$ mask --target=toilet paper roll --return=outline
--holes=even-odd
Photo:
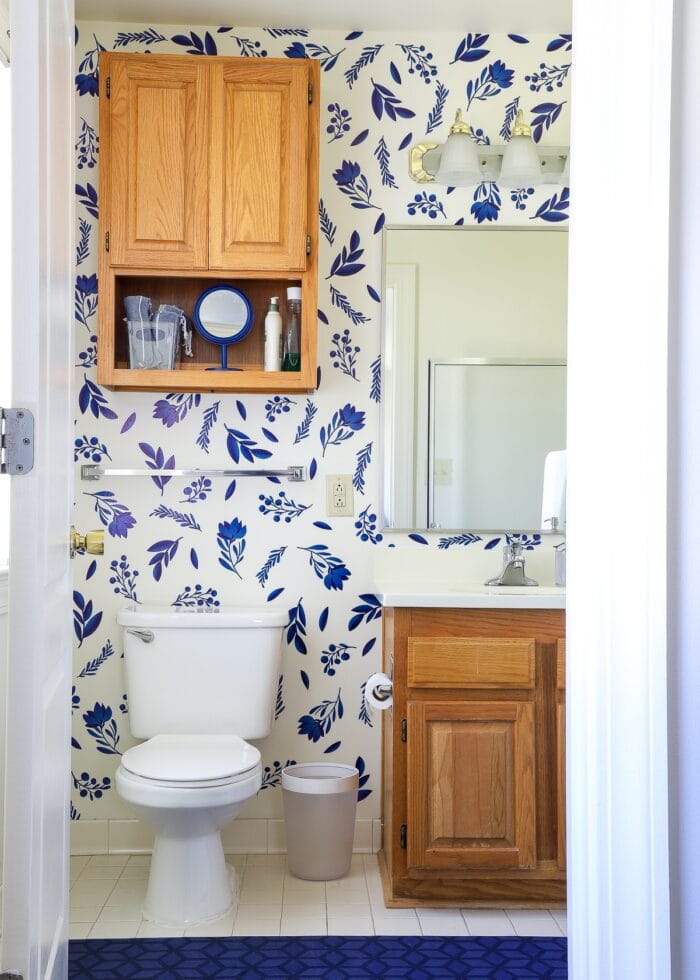
[[[387,694],[385,689],[393,690],[393,685],[391,679],[384,673],[379,672],[371,675],[366,682],[365,691],[365,699],[367,704],[374,709],[382,711],[392,706],[393,702],[393,697],[391,693]]]

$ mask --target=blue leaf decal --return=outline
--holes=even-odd
[[[307,673],[304,670],[300,671],[300,676],[304,687],[308,690],[310,686],[309,678]]]
[[[397,84],[401,84],[401,77],[400,73],[398,69],[393,61],[391,61],[389,66],[389,70],[392,78]]]
[[[272,601],[284,592],[284,586],[279,588],[275,589],[270,592],[267,597],[268,602]]]
[[[197,552],[194,548],[191,548],[190,553],[190,560],[192,565],[195,569],[199,569],[199,562]]]
[[[358,134],[351,142],[350,146],[355,146],[359,145],[364,142],[367,137],[369,133],[369,129],[365,129]]]
[[[490,550],[497,546],[501,539],[500,536],[496,538],[492,539],[484,546],[484,550]]]
[[[94,574],[97,569],[97,564],[94,559],[90,564],[87,571],[86,576],[86,581],[90,579]]]
[[[335,752],[342,744],[341,740],[336,742],[332,743],[329,747],[324,750],[324,754],[329,754]]]
[[[367,284],[367,290],[371,298],[375,301],[379,303],[382,301],[378,293],[371,285]]]
[[[344,40],[349,41],[355,40],[362,36],[363,31],[353,31],[344,38]]]
[[[409,538],[417,543],[424,545],[428,545],[428,541],[421,535],[416,533],[412,533],[408,535]]]
[[[403,150],[410,145],[411,141],[412,143],[413,135],[410,131],[402,140],[399,145],[398,148],[399,151]]]
[[[325,607],[322,611],[319,617],[319,629],[324,632],[328,621],[329,611],[329,607]]]
[[[274,443],[279,442],[278,438],[269,430],[263,427],[261,430],[265,438]]]
[[[374,235],[375,234],[379,233],[382,229],[385,223],[385,214],[382,212],[375,223],[373,231]]]
[[[367,642],[364,646],[361,653],[363,657],[365,656],[372,650],[376,643],[376,636]]]
[[[136,420],[136,413],[132,412],[126,420],[120,430],[120,433],[123,434],[130,430],[134,424]]]
[[[521,35],[515,34],[508,34],[507,37],[515,43],[520,44],[528,44],[529,40]]]
[[[313,458],[310,465],[309,470],[309,477],[312,481],[316,475],[317,469],[317,462],[315,458]]]
[[[236,406],[241,418],[245,421],[247,417],[247,412],[244,404],[240,400],[236,400]]]
[[[236,481],[235,479],[230,482],[225,493],[225,501],[229,500],[236,490]]]
[[[313,524],[316,527],[322,530],[332,531],[332,527],[327,523],[323,521],[314,521]]]

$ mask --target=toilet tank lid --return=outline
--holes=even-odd
[[[132,604],[119,610],[117,614],[117,623],[121,626],[160,628],[271,628],[285,626],[288,620],[288,613],[279,607],[261,606],[222,606],[211,609],[181,609],[176,607],[151,605],[138,605]]]

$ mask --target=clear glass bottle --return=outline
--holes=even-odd
[[[287,313],[284,334],[284,341],[282,371],[300,371],[301,365],[300,343],[301,325],[301,287],[288,287],[287,292]]]

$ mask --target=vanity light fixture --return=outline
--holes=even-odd
[[[518,111],[509,143],[477,145],[471,137],[471,126],[462,120],[462,109],[458,109],[446,143],[423,142],[412,146],[409,152],[409,174],[417,183],[435,183],[453,187],[472,186],[485,180],[493,180],[508,188],[527,187],[548,184],[568,183],[568,147],[537,146],[532,139],[531,127],[525,123],[522,110]]]

